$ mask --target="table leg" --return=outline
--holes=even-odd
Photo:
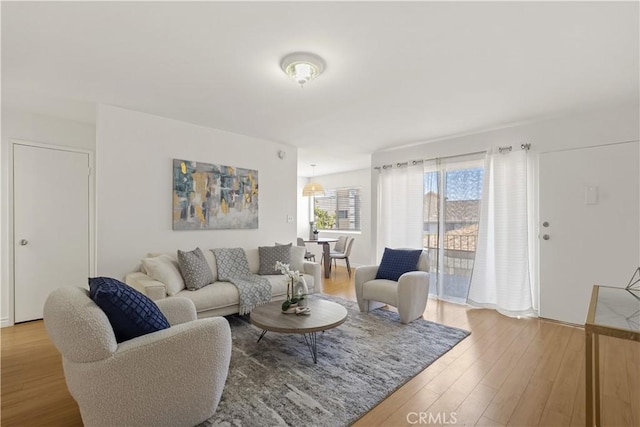
[[[322,243],[323,247],[324,261],[324,272],[325,278],[329,278],[330,277],[331,269],[330,248],[330,244],[325,242],[326,243]]]
[[[317,364],[317,345],[316,332],[312,332],[308,334],[303,334],[306,343],[311,353],[314,363],[315,364]],[[309,335],[309,337],[306,336]]]
[[[585,380],[586,412],[586,421],[585,423],[586,427],[593,427],[593,357],[592,334],[586,327],[585,330],[585,354],[586,358],[585,363]]]
[[[267,330],[263,330],[257,342],[259,343],[264,336],[267,332]]]
[[[599,338],[597,333],[593,335],[593,362],[594,368],[593,372],[594,380],[595,420],[595,426],[601,426],[600,419],[600,389],[599,360]]]

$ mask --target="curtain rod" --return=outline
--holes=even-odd
[[[428,161],[446,159],[465,156],[480,154],[485,154],[487,150],[482,150],[484,151],[479,151],[475,152],[456,155],[445,156],[432,158],[424,160],[415,160],[404,162],[399,162],[395,164],[388,164],[380,166],[377,166],[372,169],[377,170],[388,169],[390,168],[408,166],[410,162],[412,166]]]
[[[428,161],[446,159],[458,157],[474,155],[481,154],[486,154],[487,150],[486,150],[456,155],[437,157],[429,159],[423,160],[414,160],[403,162],[399,162],[395,164],[386,164],[381,166],[377,166],[372,169],[376,170],[382,170],[397,167],[409,166],[409,164],[416,165]],[[503,147],[499,147],[498,150],[500,153],[512,151],[512,146],[507,146]],[[519,147],[523,150],[530,150],[532,144],[528,143],[522,143]]]
[[[499,153],[507,152],[511,152],[513,148],[512,146],[506,146],[502,147],[499,147],[498,150]],[[529,150],[531,146],[531,144],[527,143],[523,143],[519,146],[523,150]]]

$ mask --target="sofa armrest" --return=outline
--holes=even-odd
[[[314,280],[314,293],[322,293],[323,289],[323,285],[321,272],[321,268],[319,263],[306,261],[303,264],[303,272],[312,276]]]
[[[356,288],[366,282],[375,279],[379,266],[377,265],[370,265],[366,266],[361,266],[356,268],[354,277],[354,281]]]
[[[194,303],[187,298],[177,297],[170,298],[167,298],[155,301],[158,306],[169,322],[172,326],[196,320],[197,319],[197,315]]]
[[[211,416],[217,407],[227,377],[232,345],[230,328],[226,318],[217,317],[192,321],[149,334],[121,343],[113,356],[94,363],[70,363],[65,360],[65,373],[69,389],[81,408],[90,408],[83,415],[83,422],[87,425],[188,425],[195,425]],[[114,411],[113,408],[128,408],[128,411]],[[108,401],[104,401],[105,395],[110,397]]]
[[[415,293],[415,288],[419,288],[423,291],[426,291],[428,294],[429,286],[429,273],[422,271],[417,270],[405,273],[400,276],[398,283],[398,292],[399,296],[405,293],[411,292]]]
[[[162,283],[153,279],[149,276],[141,272],[133,272],[135,273],[130,273],[125,276],[125,283],[147,296],[154,301],[166,298],[167,294],[165,284]]]
[[[406,273],[399,277],[397,296],[398,304],[397,308],[400,316],[401,323],[405,324],[421,316],[425,310],[428,298],[429,288],[429,273],[419,270]]]
[[[367,282],[375,279],[379,266],[377,265],[370,265],[366,266],[361,266],[356,268],[354,276],[354,281],[357,300],[361,311],[368,311],[368,306],[364,299],[363,294],[363,284]]]

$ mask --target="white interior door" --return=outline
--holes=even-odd
[[[15,144],[14,149],[14,303],[15,323],[42,318],[44,302],[51,291],[62,286],[86,286],[90,270],[89,221],[89,155],[86,153]]]
[[[540,244],[540,316],[575,324],[584,324],[593,284],[624,287],[640,262],[639,246],[640,232],[640,188],[639,142],[619,144],[540,154],[540,224],[539,228]]]

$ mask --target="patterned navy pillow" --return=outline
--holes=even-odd
[[[376,275],[376,279],[384,279],[398,281],[401,275],[407,272],[416,271],[418,263],[422,250],[406,250],[385,248],[382,260]]]
[[[169,322],[153,301],[133,288],[115,279],[106,277],[89,278],[90,298],[104,311],[112,326],[118,343],[140,336],[171,327]]]

